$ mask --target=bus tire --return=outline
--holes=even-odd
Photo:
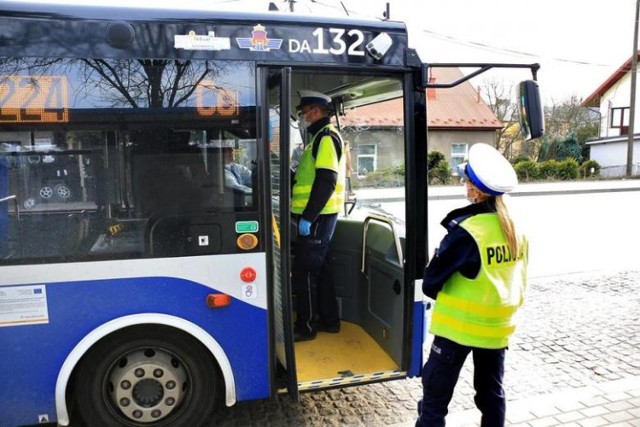
[[[84,425],[94,427],[138,426],[169,427],[191,427],[204,426],[210,414],[215,408],[221,392],[220,371],[214,359],[205,347],[193,337],[177,329],[161,325],[142,325],[130,327],[107,337],[94,345],[83,357],[75,374],[70,405],[73,410],[72,425]]]

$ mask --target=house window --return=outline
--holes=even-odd
[[[357,172],[358,176],[366,176],[370,172],[376,171],[376,158],[377,146],[373,144],[363,144],[357,146]]]
[[[630,111],[630,107],[624,107],[620,108],[611,108],[611,123],[610,127],[613,129],[620,129],[620,135],[627,135],[629,129]]]
[[[464,161],[467,156],[468,150],[468,143],[455,143],[451,145],[451,166],[455,172],[456,166]]]

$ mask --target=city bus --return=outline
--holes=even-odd
[[[295,16],[278,13],[239,13],[191,10],[68,5],[4,1],[0,7],[0,342],[4,350],[0,363],[0,425],[11,426],[53,423],[62,426],[202,426],[219,407],[287,393],[294,401],[303,392],[413,377],[420,374],[428,308],[420,286],[427,255],[427,141],[425,88],[429,86],[429,68],[408,45],[406,26],[397,22]],[[340,216],[323,275],[335,284],[343,327],[338,334],[320,333],[315,341],[294,343],[291,270],[296,234],[289,219],[291,152],[306,138],[297,125],[295,110],[300,89],[318,90],[332,98],[332,119],[343,132],[349,131],[344,118],[378,105],[393,105],[399,119],[391,139],[379,137],[376,162],[403,171],[396,176],[402,215],[395,215],[350,195]],[[361,145],[352,149],[362,171],[373,164],[365,130],[350,126]],[[536,86],[532,79],[521,92],[524,126],[535,117]],[[251,178],[240,185],[229,181],[229,162],[241,165]]]

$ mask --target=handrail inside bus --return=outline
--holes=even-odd
[[[366,277],[366,258],[367,236],[368,228],[371,221],[377,221],[385,224],[389,226],[393,237],[398,258],[398,262],[402,265],[403,257],[402,252],[402,248],[399,236],[396,231],[392,218],[380,215],[369,215],[365,220],[363,226],[363,235],[362,258],[361,270],[362,274]]]
[[[17,196],[14,194],[15,195],[11,195],[1,198],[0,199],[0,203],[8,202],[12,199],[14,203],[14,207],[16,215],[16,219],[20,221],[20,214],[19,205],[17,200]]]

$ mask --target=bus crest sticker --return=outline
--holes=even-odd
[[[240,37],[236,38],[239,48],[244,49],[249,49],[250,51],[267,52],[280,49],[283,39],[271,39],[267,37],[267,32],[264,26],[257,24],[253,29],[251,38],[242,38]]]

